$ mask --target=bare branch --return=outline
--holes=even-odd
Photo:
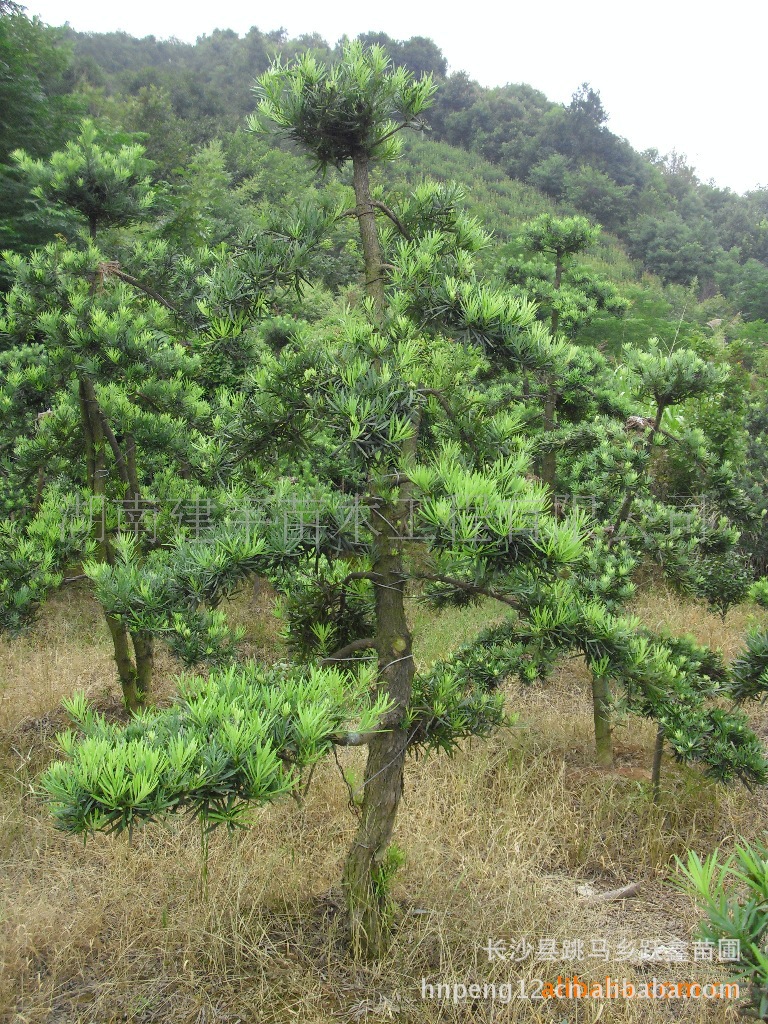
[[[320,667],[327,667],[339,662],[348,660],[351,655],[359,651],[371,649],[375,647],[375,640],[369,637],[365,637],[351,642],[327,657],[321,660]]]
[[[372,733],[349,733],[329,736],[329,740],[336,746],[345,746],[350,747],[367,745],[372,737],[377,734]]]
[[[438,582],[453,587],[459,590],[479,596],[486,596],[505,604],[516,610],[520,610],[520,604],[514,599],[497,591],[474,584],[441,575],[420,573],[413,578],[434,582]]]
[[[174,306],[159,293],[150,287],[141,282],[121,269],[117,261],[104,261],[98,265],[96,273],[101,277],[103,281],[106,277],[113,276],[125,282],[142,291],[163,306],[176,314],[181,315],[178,309]]]
[[[412,237],[402,222],[392,210],[387,205],[380,201],[376,200],[371,200],[371,204],[383,212],[395,225],[403,236],[410,241]]]
[[[641,887],[641,882],[635,882],[618,889],[611,890],[588,897],[587,901],[591,904],[618,901],[637,895]]]

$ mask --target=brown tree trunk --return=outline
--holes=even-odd
[[[408,741],[407,733],[399,724],[411,698],[414,673],[410,632],[405,616],[402,544],[398,537],[403,521],[402,510],[389,503],[374,509],[373,518],[378,535],[375,540],[372,572],[375,576],[376,638],[381,686],[397,706],[390,717],[396,723],[387,731],[378,734],[369,741],[360,824],[354,843],[347,857],[343,879],[349,917],[351,943],[354,952],[368,959],[380,957],[388,944],[391,904],[389,895],[379,881],[379,874],[392,833],[403,788],[403,774]]]
[[[556,429],[557,390],[553,382],[549,379],[544,401],[543,414],[543,428],[545,439]],[[553,449],[542,454],[540,466],[540,477],[549,489],[553,502],[556,495],[557,457],[557,452]]]
[[[131,712],[138,710],[143,702],[145,692],[140,688],[136,667],[131,656],[128,633],[121,621],[105,612],[105,618],[113,641],[114,659],[116,664],[123,697],[126,708]]]
[[[596,757],[598,764],[604,767],[610,767],[613,763],[612,734],[610,716],[610,708],[611,694],[609,681],[605,676],[593,676],[592,683],[593,705],[593,711],[596,746]]]
[[[558,391],[552,376],[548,376],[546,383],[546,390],[543,409],[543,431],[546,439],[547,435],[553,433],[556,428],[556,416],[558,397]],[[557,464],[557,452],[553,449],[542,456],[540,467],[540,476],[548,488],[553,500],[553,507],[556,494]],[[563,269],[561,253],[557,253],[556,259],[555,282],[555,291],[559,291],[561,287],[562,273]],[[552,310],[550,325],[550,331],[553,341],[557,337],[559,326],[559,313],[557,309]]]
[[[388,944],[392,904],[383,869],[403,789],[403,775],[409,737],[401,724],[412,695],[414,667],[411,636],[405,615],[403,541],[408,519],[410,487],[405,483],[394,501],[373,496],[371,508],[373,534],[372,565],[375,593],[375,645],[378,654],[379,686],[395,705],[388,718],[387,729],[370,738],[364,780],[360,824],[344,867],[343,880],[353,952],[368,959],[380,957]],[[353,184],[364,262],[366,295],[373,301],[376,318],[380,321],[386,302],[380,248],[368,174],[369,159],[366,153],[356,153],[353,158]],[[414,416],[414,435],[402,446],[402,468],[416,452],[420,417]]]
[[[105,438],[101,412],[93,384],[84,374],[79,380],[79,400],[86,457],[86,468],[89,488],[94,499],[94,514],[100,513],[101,521],[95,520],[96,539],[100,558],[109,565],[114,565],[114,553],[107,534],[107,518],[105,505],[106,482]],[[114,657],[126,707],[133,712],[139,708],[143,699],[142,690],[137,681],[137,669],[131,656],[128,634],[124,625],[116,618],[105,612],[105,618],[113,643]]]
[[[375,208],[372,202],[369,178],[369,160],[367,154],[359,153],[353,157],[353,183],[359,228],[363,252],[366,294],[372,298],[378,314],[382,312],[385,302],[384,282],[382,274],[382,261],[375,217]]]
[[[153,639],[150,633],[143,632],[130,634],[135,654],[136,676],[136,687],[139,702],[144,703],[151,688],[154,665],[154,656]]]

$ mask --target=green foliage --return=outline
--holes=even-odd
[[[328,67],[307,51],[290,70],[279,63],[258,79],[257,95],[259,99],[258,113],[248,121],[253,131],[277,130],[286,138],[308,148],[322,168],[328,165],[339,167],[358,154],[386,161],[400,152],[396,133],[403,127],[420,127],[419,116],[429,104],[435,87],[429,75],[415,82],[405,67],[393,68],[384,50],[376,45],[366,50],[359,41],[344,43],[341,62]]]
[[[627,365],[637,381],[637,393],[640,398],[648,397],[653,399],[657,406],[663,409],[701,395],[715,391],[723,385],[727,377],[727,369],[705,361],[689,350],[679,349],[666,354],[661,351],[657,339],[650,339],[648,351],[626,351]]]
[[[164,638],[173,652],[189,665],[206,663],[226,665],[234,658],[242,633],[230,630],[224,616],[216,610],[224,597],[231,595],[242,580],[263,567],[264,540],[232,532],[225,528],[207,530],[192,540],[176,540],[143,556],[137,538],[126,534],[120,535],[115,544],[115,556],[111,564],[91,559],[83,564],[83,572],[94,582],[94,594],[106,613],[124,624],[131,634],[143,633]]]
[[[745,651],[734,661],[732,670],[734,682],[733,689],[735,698],[741,702],[757,699],[765,699],[765,695],[768,691],[768,632],[755,630],[747,634]]]
[[[326,656],[356,640],[371,636],[374,631],[373,587],[370,579],[360,578],[355,579],[350,564],[342,561],[330,562],[324,555],[298,564],[288,577],[285,595],[281,601],[280,613],[285,622],[285,635],[289,647],[300,660],[319,655]]]
[[[68,76],[72,51],[64,44],[62,31],[47,27],[37,18],[28,19],[20,9],[0,12],[0,65],[3,69],[0,85],[0,164],[6,165],[13,149],[23,148],[38,155],[44,155],[66,139],[71,121],[82,111],[80,101],[73,94]]]
[[[51,239],[54,232],[68,229],[66,219],[50,217],[51,212],[29,196],[28,188],[11,161],[11,152],[22,147],[36,157],[45,157],[58,146],[62,145],[75,130],[75,121],[83,114],[84,106],[81,97],[73,93],[70,48],[64,43],[62,30],[47,28],[38,18],[28,19],[22,12],[22,8],[12,5],[0,13],[0,186],[0,251],[9,248],[24,252]]]
[[[680,887],[694,898],[707,918],[698,931],[702,940],[718,945],[722,943],[733,950],[731,969],[732,977],[749,985],[748,998],[742,1012],[747,1016],[762,1020],[768,1019],[768,958],[765,953],[765,941],[768,931],[768,848],[762,843],[749,844],[742,842],[730,857],[722,861],[718,849],[702,860],[695,851],[689,851],[686,864],[677,858],[678,868],[683,877]]]
[[[591,224],[584,217],[556,218],[546,214],[528,224],[523,234],[523,244],[534,252],[550,253],[555,259],[556,264],[562,264],[566,258],[582,251],[595,242],[599,234],[599,228]]]
[[[156,198],[149,179],[150,162],[144,158],[144,149],[140,145],[118,144],[109,141],[91,120],[82,123],[78,137],[67,144],[64,150],[55,152],[48,161],[33,158],[21,149],[10,154],[29,181],[35,195],[76,211],[86,218],[93,239],[100,225],[122,226],[138,219],[145,219]]]
[[[499,728],[512,725],[517,717],[506,709],[504,695],[496,687],[502,678],[519,670],[522,662],[520,649],[512,653],[507,645],[494,645],[490,633],[487,640],[483,635],[473,644],[467,645],[447,660],[434,664],[430,670],[415,677],[412,700],[403,724],[408,731],[411,752],[417,754],[422,751],[439,750],[451,754],[458,748],[462,739],[474,736],[486,737]]]
[[[219,666],[209,679],[192,681],[171,709],[138,713],[126,727],[110,726],[78,700],[71,707],[81,733],[62,736],[64,756],[43,779],[60,826],[75,833],[118,830],[186,809],[208,827],[245,825],[248,806],[297,789],[300,773],[337,745],[367,745],[359,830],[344,875],[353,933],[377,952],[399,854],[387,851],[408,751],[445,750],[510,723],[500,682],[509,674],[535,685],[563,654],[582,654],[601,696],[602,726],[613,708],[657,721],[675,756],[722,781],[765,782],[768,771],[760,744],[734,703],[765,687],[762,640],[756,640],[730,674],[716,654],[688,640],[651,634],[623,612],[639,564],[650,562],[725,613],[750,582],[725,508],[747,510],[728,460],[741,450],[718,416],[728,375],[714,345],[692,349],[657,343],[623,351],[623,364],[565,339],[600,313],[619,312],[626,303],[589,268],[588,259],[605,260],[606,244],[576,268],[573,257],[599,242],[597,227],[578,215],[558,219],[544,203],[521,241],[538,258],[514,269],[518,294],[483,270],[504,267],[480,221],[462,212],[463,190],[451,183],[420,180],[385,193],[375,166],[396,154],[402,128],[417,127],[434,94],[433,81],[392,67],[384,49],[344,43],[338,64],[307,49],[291,66],[278,61],[259,78],[260,105],[250,127],[302,145],[328,173],[328,194],[316,203],[316,178],[296,175],[286,193],[307,192],[298,210],[275,202],[297,164],[282,151],[244,156],[241,139],[201,149],[166,195],[166,220],[137,239],[115,233],[111,250],[52,245],[28,258],[7,257],[14,282],[4,307],[1,406],[14,428],[0,437],[0,459],[26,485],[4,556],[24,598],[8,619],[26,620],[69,556],[83,559],[112,635],[126,696],[147,687],[152,638],[161,638],[186,662]],[[625,161],[621,182],[608,173],[623,157],[607,131],[599,95],[585,85],[568,108],[549,108],[523,89],[502,90],[493,99],[541,120],[532,136],[569,161],[564,180],[614,197],[617,224],[642,174]],[[288,644],[304,668],[236,666],[238,638],[221,613],[221,600],[256,571],[279,591]],[[491,599],[516,613],[449,658],[416,674],[404,599],[410,591],[436,609]],[[85,126],[115,191],[88,213],[92,228],[141,208],[146,183],[118,170],[143,166],[139,150],[109,152]],[[45,528],[46,501],[66,487],[97,504],[102,518],[58,555]],[[679,510],[667,499],[686,462],[695,511]],[[364,299],[353,285],[338,302],[324,288],[349,281],[361,252],[365,271]],[[47,164],[76,181],[76,145]],[[334,169],[353,160],[354,211]],[[511,161],[504,134],[489,130],[481,145]],[[211,53],[239,52],[224,32],[210,42]],[[34,470],[51,465],[57,478],[43,480],[33,497]],[[589,500],[557,501],[558,484]],[[28,557],[39,558],[40,572],[23,574]],[[459,108],[443,119],[457,129]],[[186,522],[168,508],[189,507]],[[454,82],[457,102],[469,83]]]
[[[0,632],[16,633],[33,619],[40,605],[52,590],[61,584],[64,570],[75,557],[90,550],[90,525],[85,517],[77,516],[71,499],[59,492],[48,495],[33,519],[26,523],[7,519],[0,521]],[[62,513],[65,517],[69,509],[70,517],[62,522]]]
[[[82,693],[65,704],[78,730],[59,735],[59,745],[66,760],[54,762],[40,779],[58,826],[68,832],[85,835],[97,830],[122,831],[184,810],[201,819],[206,828],[245,826],[250,805],[270,801],[296,788],[301,768],[315,764],[351,720],[363,731],[372,731],[389,707],[386,697],[368,698],[373,672],[362,667],[353,683],[345,671],[314,668],[304,671],[281,665],[265,668],[252,663],[203,678],[196,677],[183,681],[177,701],[165,711],[137,714],[127,726],[112,725],[89,707]]]

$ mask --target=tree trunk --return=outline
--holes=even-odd
[[[543,428],[545,440],[556,428],[556,411],[558,394],[554,382],[548,379],[543,411]],[[542,480],[548,488],[553,500],[553,506],[556,493],[557,461],[557,452],[553,449],[541,455],[540,474]]]
[[[659,724],[657,730],[656,741],[655,741],[651,780],[653,793],[653,802],[658,804],[660,797],[660,783],[661,767],[663,755],[665,732],[664,726]]]
[[[94,499],[94,514],[101,513],[101,521],[95,520],[96,539],[100,558],[109,565],[114,564],[114,553],[107,534],[105,438],[101,412],[93,384],[84,374],[79,380],[79,400],[86,458],[86,468],[89,488]],[[131,713],[141,706],[146,689],[138,683],[137,668],[131,656],[127,630],[119,620],[105,612],[105,618],[112,640],[115,660],[125,705]]]
[[[135,654],[136,674],[136,681],[139,701],[143,704],[151,688],[154,665],[153,655],[154,657],[153,640],[151,634],[144,632],[130,634]]]
[[[136,667],[131,656],[127,630],[121,621],[105,612],[105,618],[112,638],[114,653],[114,659],[116,664],[123,697],[126,708],[133,713],[143,704],[144,692],[139,685]]]
[[[640,486],[639,480],[635,487],[628,489],[613,525],[611,543],[617,539],[619,527],[628,519],[636,493]],[[660,402],[657,406],[656,415],[644,445],[646,457],[650,460],[652,453],[655,436],[658,432],[666,406]],[[649,469],[649,461],[647,461],[644,472],[647,476]]]
[[[593,675],[592,682],[593,708],[596,749],[596,757],[598,764],[604,767],[610,767],[613,763],[612,734],[610,716],[611,693],[609,681],[606,677]]]
[[[401,724],[412,695],[414,668],[411,638],[405,613],[404,590],[403,537],[408,519],[410,490],[405,482],[396,500],[384,500],[374,493],[370,504],[373,530],[372,565],[375,593],[375,640],[379,670],[378,688],[386,692],[395,706],[387,720],[387,729],[369,740],[359,829],[344,866],[343,881],[353,953],[371,959],[380,957],[388,945],[392,904],[383,868],[402,793],[408,736]],[[368,154],[357,152],[353,158],[353,184],[364,262],[366,295],[373,301],[377,321],[382,317],[386,301],[382,268],[382,259],[370,190]],[[413,437],[403,444],[401,468],[416,452],[420,416],[415,414]]]
[[[379,531],[374,543],[374,559],[372,571],[375,576],[376,643],[379,659],[380,685],[397,705],[391,716],[393,727],[373,737],[369,743],[361,817],[355,841],[347,857],[343,879],[349,917],[351,943],[354,952],[368,959],[381,957],[387,945],[392,904],[380,873],[392,833],[403,788],[403,773],[408,741],[407,733],[398,725],[411,699],[414,671],[410,633],[405,616],[402,543],[398,538],[402,518],[402,508],[386,503],[373,511],[374,526]]]
[[[549,375],[546,381],[546,392],[543,409],[543,430],[545,438],[556,429],[556,416],[558,397],[558,391],[553,377]],[[553,449],[542,456],[540,468],[540,476],[550,491],[553,501],[553,507],[556,494],[557,460],[557,452]],[[563,270],[562,255],[558,250],[556,254],[555,283],[555,292],[560,290]],[[550,331],[553,341],[557,338],[559,327],[559,312],[555,307],[551,313],[550,326]]]
[[[353,186],[355,195],[358,221],[363,253],[366,294],[373,299],[377,314],[381,314],[385,303],[384,281],[382,275],[382,261],[375,217],[375,208],[371,199],[369,176],[369,157],[362,152],[353,156]]]

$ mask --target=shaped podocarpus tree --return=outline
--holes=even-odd
[[[582,268],[574,271],[573,258],[595,244],[601,229],[583,217],[558,218],[545,213],[525,225],[521,240],[523,247],[536,258],[530,262],[516,261],[508,267],[505,277],[515,288],[537,303],[539,317],[547,322],[553,339],[561,335],[571,338],[603,308],[619,316],[629,305],[608,282],[602,281]],[[557,443],[556,436],[558,402],[562,385],[556,372],[547,374],[542,381],[543,447],[539,470],[541,477],[554,495],[557,491]],[[567,354],[560,374],[567,371],[576,351]],[[591,381],[584,381],[584,390],[588,392]]]
[[[112,272],[113,266],[92,246],[79,251],[56,242],[26,258],[7,256],[13,284],[0,313],[0,328],[13,343],[0,382],[0,396],[15,432],[8,445],[18,477],[40,470],[38,492],[31,507],[17,494],[13,527],[3,532],[0,549],[11,565],[26,565],[14,593],[1,589],[0,627],[16,629],[34,616],[37,607],[71,565],[83,564],[105,613],[125,705],[133,711],[146,699],[152,680],[154,635],[175,637],[174,616],[184,612],[189,652],[207,649],[200,632],[221,631],[222,623],[202,614],[203,606],[215,608],[223,579],[230,575],[238,553],[231,547],[227,554],[212,535],[196,550],[185,544],[184,509],[204,500],[200,473],[193,468],[195,445],[202,446],[210,410],[194,380],[199,360],[178,342],[179,326],[166,308]],[[251,572],[255,550],[241,550]],[[201,576],[214,585],[199,589]],[[35,416],[35,404],[45,411]]]
[[[472,274],[472,253],[485,239],[459,216],[440,188],[431,186],[403,217],[375,205],[364,188],[356,195],[365,259],[367,301],[264,360],[221,433],[244,468],[278,428],[296,455],[293,471],[274,488],[274,512],[284,512],[289,495],[300,519],[311,508],[313,556],[300,565],[302,588],[295,587],[276,537],[264,535],[265,554],[281,564],[290,645],[306,666],[234,669],[188,685],[174,707],[158,716],[145,713],[123,731],[108,725],[80,704],[70,705],[86,739],[63,738],[67,762],[54,764],[45,781],[62,826],[74,832],[125,828],[186,807],[207,824],[239,824],[246,803],[268,800],[299,785],[300,771],[336,745],[367,746],[359,828],[342,873],[353,949],[377,957],[386,946],[391,917],[390,881],[399,856],[390,848],[409,749],[454,747],[462,737],[486,734],[506,721],[498,678],[523,672],[533,655],[580,644],[605,671],[625,671],[642,697],[650,645],[632,641],[634,625],[618,621],[570,579],[589,571],[588,522],[581,512],[555,519],[546,487],[530,478],[532,446],[523,433],[524,414],[485,385],[491,365],[475,339],[480,330],[511,356],[544,344],[533,308],[480,285]],[[277,67],[262,78],[262,118],[308,145],[321,163],[368,162],[391,151],[398,129],[413,124],[431,89],[390,68],[382,52],[349,43],[337,68],[327,69],[305,56],[292,68]],[[416,675],[404,599],[410,580],[437,606],[490,597],[518,613],[492,654],[462,655]],[[403,230],[382,259],[375,211]],[[669,683],[670,661],[660,652],[653,658],[654,684]],[[701,758],[713,753],[706,743],[708,719],[696,724]],[[340,667],[372,650],[376,661],[354,671]],[[361,519],[350,522],[349,495]],[[731,766],[760,772],[762,763]],[[441,319],[451,324],[450,337],[440,331]]]
[[[386,946],[390,917],[389,880],[395,861],[388,848],[402,791],[404,766],[409,747],[452,746],[464,735],[483,734],[504,720],[502,694],[486,694],[468,674],[442,669],[415,680],[411,635],[405,612],[405,589],[410,576],[424,579],[437,601],[466,600],[487,593],[514,607],[516,590],[536,578],[540,587],[582,553],[583,516],[557,522],[548,514],[545,490],[526,478],[529,459],[519,442],[520,416],[498,409],[464,424],[462,409],[481,398],[471,382],[486,363],[479,349],[424,332],[405,313],[411,297],[395,288],[387,296],[373,204],[359,164],[394,152],[396,129],[411,125],[431,93],[430,82],[413,83],[406,71],[391,71],[382,52],[349,45],[338,68],[326,70],[306,56],[294,70],[275,69],[261,80],[267,97],[263,113],[287,124],[305,124],[303,96],[316,122],[306,141],[317,140],[316,157],[323,162],[357,161],[356,212],[361,223],[368,303],[305,350],[288,346],[262,366],[227,430],[234,446],[259,450],[261,438],[274,435],[276,421],[302,425],[295,443],[304,445],[314,466],[333,464],[339,486],[315,477],[306,493],[328,509],[316,531],[315,583],[331,592],[322,560],[341,556],[345,571],[334,580],[347,614],[353,587],[371,591],[369,614],[355,617],[356,633],[344,635],[345,617],[340,615],[336,635],[347,643],[324,656],[335,694],[344,658],[371,648],[376,651],[375,687],[367,728],[345,733],[338,713],[329,716],[317,702],[324,676],[300,676],[295,706],[272,695],[279,674],[248,670],[241,676],[213,677],[157,727],[144,717],[120,739],[84,710],[77,717],[90,739],[67,747],[71,763],[55,767],[47,780],[63,824],[74,831],[127,826],[168,809],[188,806],[211,821],[235,822],[242,801],[269,799],[294,785],[294,772],[336,743],[368,745],[360,825],[343,873],[353,948],[375,957]],[[396,254],[403,265],[419,248],[458,251],[476,231],[428,232]],[[333,517],[340,491],[356,493],[367,520],[357,530]],[[533,323],[532,313],[514,301],[502,305],[509,333]],[[268,772],[247,757],[248,739],[263,746]],[[259,728],[245,716],[245,691],[252,714],[261,707]],[[120,765],[124,778],[142,777],[134,786],[113,783]],[[286,771],[275,776],[275,751],[285,756]],[[408,548],[416,549],[418,570],[405,556]],[[359,694],[361,682],[349,677],[350,692]],[[315,621],[309,635],[328,636]],[[301,495],[301,482],[294,477],[291,493]],[[357,717],[351,699],[346,720]],[[100,775],[98,759],[111,762]]]
[[[165,243],[124,233],[119,250],[128,267],[109,257],[107,247],[114,239],[103,231],[95,244],[98,228],[124,226],[148,214],[153,199],[141,146],[121,144],[108,148],[94,125],[86,121],[78,138],[43,162],[19,152],[15,156],[35,191],[87,217],[90,239],[58,240],[26,257],[7,253],[5,263],[12,286],[0,305],[0,334],[4,351],[0,373],[0,460],[0,503],[13,520],[0,533],[0,560],[6,575],[0,587],[0,629],[17,630],[30,621],[46,594],[59,585],[68,566],[81,564],[105,613],[125,705],[134,712],[151,691],[154,640],[161,636],[186,663],[219,662],[233,655],[236,644],[218,604],[258,564],[260,544],[226,525],[225,468],[216,459],[215,412],[211,402],[220,380],[209,351],[278,288],[294,285],[323,221],[316,216],[298,244],[289,239],[248,239],[224,267],[224,248],[174,255]],[[223,317],[217,299],[219,275],[241,282],[237,316]],[[172,301],[158,290],[157,275],[173,283]]]
[[[375,47],[365,53],[358,43],[347,44],[341,62],[328,69],[307,53],[292,70],[275,67],[259,79],[260,105],[251,127],[271,126],[310,151],[320,166],[352,164],[354,190],[364,264],[366,293],[372,301],[374,321],[382,322],[385,312],[385,278],[376,222],[376,206],[371,194],[369,170],[372,161],[390,159],[398,153],[398,132],[416,123],[435,90],[430,77],[416,83],[404,67],[393,71],[383,50]],[[374,581],[376,634],[372,641],[377,649],[381,683],[394,705],[390,729],[370,739],[360,830],[344,869],[354,942],[372,952],[382,949],[385,912],[373,882],[384,860],[402,790],[403,768],[408,742],[402,718],[411,701],[414,671],[410,630],[405,616],[403,542],[413,490],[407,478],[393,488],[379,469],[371,495],[375,532],[371,555],[370,578]],[[401,439],[395,442],[392,470],[401,471],[416,455],[420,412],[415,403],[398,426]]]

